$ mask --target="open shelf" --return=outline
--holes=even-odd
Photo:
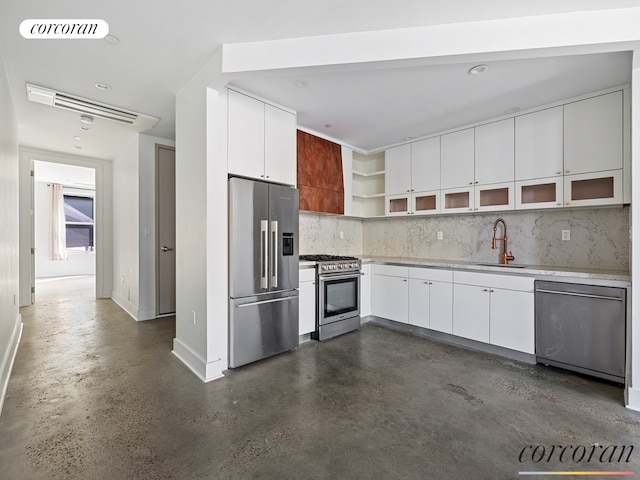
[[[353,187],[352,194],[352,203],[354,215],[365,217],[385,216],[385,202],[384,198],[385,192],[385,155],[383,151],[372,155],[363,155],[353,151],[352,182]]]

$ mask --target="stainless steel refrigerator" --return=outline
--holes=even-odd
[[[298,347],[298,265],[299,192],[296,188],[232,177],[229,181],[230,312],[229,335],[229,367],[234,368]]]

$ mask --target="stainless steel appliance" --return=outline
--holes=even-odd
[[[299,191],[293,188],[239,178],[230,178],[229,183],[230,314],[229,329],[229,366],[233,368],[298,347],[298,277],[299,267],[297,239],[298,235]]]
[[[624,383],[625,372],[626,290],[621,288],[541,281],[536,281],[535,288],[536,334],[536,358],[537,362],[571,370],[618,382]]]
[[[311,335],[312,339],[323,341],[345,333],[360,329],[360,299],[361,261],[354,257],[323,255],[302,255],[301,260],[316,262],[316,329]]]

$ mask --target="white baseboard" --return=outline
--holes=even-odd
[[[628,387],[626,394],[626,403],[627,403],[626,407],[633,410],[640,411],[640,389]]]
[[[174,348],[172,353],[179,359],[199,378],[204,382],[208,382],[220,378],[224,376],[223,371],[228,368],[227,362],[220,359],[207,363],[201,357],[179,340],[174,337]]]
[[[3,357],[0,366],[0,414],[1,414],[6,394],[11,373],[21,338],[23,329],[23,324],[21,320],[21,314],[18,314],[8,347],[8,348]]]
[[[119,306],[129,314],[134,320],[138,321],[137,314],[138,310],[136,306],[132,304],[129,300],[125,298],[117,292],[112,292],[111,299]]]

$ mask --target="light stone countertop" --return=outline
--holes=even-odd
[[[527,265],[521,268],[515,266],[481,265],[477,262],[457,260],[450,260],[415,258],[379,256],[359,256],[364,263],[379,263],[452,269],[483,272],[513,274],[537,277],[555,277],[559,280],[563,277],[574,279],[597,280],[626,283],[617,286],[631,286],[631,275],[629,271],[611,270],[565,267],[557,267],[538,265]]]

